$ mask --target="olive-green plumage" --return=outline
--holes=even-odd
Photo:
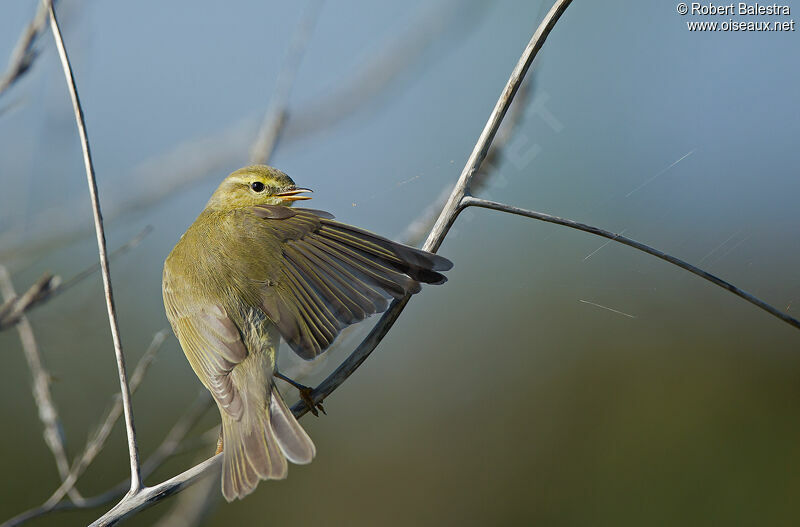
[[[290,208],[293,201],[308,199],[287,175],[271,167],[260,165],[242,168],[226,178],[166,259],[162,284],[166,314],[195,373],[212,394],[221,412],[223,445],[222,493],[228,501],[250,494],[260,479],[281,479],[287,475],[287,460],[299,464],[311,462],[315,454],[314,444],[287,407],[272,381],[280,337],[302,358],[310,360],[325,350],[343,328],[387,308],[389,298],[420,291],[420,282],[442,284],[446,278],[438,272],[452,267],[448,259],[390,241],[368,232],[336,222],[330,214],[312,209]]]

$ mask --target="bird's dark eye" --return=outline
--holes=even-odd
[[[262,182],[256,181],[250,184],[251,189],[256,192],[260,192],[264,191],[265,187],[265,186]]]

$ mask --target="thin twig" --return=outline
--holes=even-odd
[[[638,318],[635,316],[609,307],[589,301],[581,299],[579,299],[579,302],[593,306],[611,312],[633,319]]]
[[[131,476],[130,494],[135,494],[141,487],[141,479],[139,461],[131,403],[124,358],[115,307],[109,269],[106,241],[93,164],[81,105],[67,52],[63,40],[53,6],[50,0],[43,0],[49,7],[50,23],[72,102],[81,143],[94,220],[107,309],[119,376],[121,395],[124,412],[129,452]]]
[[[556,224],[591,233],[634,248],[657,257],[692,273],[714,284],[755,305],[768,313],[793,326],[800,329],[800,321],[728,282],[689,263],[640,242],[600,228],[539,212],[525,209],[469,196],[465,196],[461,202],[461,208],[475,206],[528,217]]]
[[[32,376],[34,400],[38,410],[39,417],[44,427],[43,435],[45,442],[53,454],[59,474],[62,480],[66,479],[69,469],[65,448],[65,440],[59,416],[50,391],[50,376],[43,363],[35,338],[32,327],[25,315],[20,315],[16,326],[23,348],[26,360]],[[16,297],[12,281],[6,267],[0,264],[0,287],[3,296],[7,301]],[[80,495],[74,491],[70,497],[74,499],[80,499]]]
[[[35,48],[36,41],[46,26],[48,17],[48,7],[46,3],[40,4],[34,17],[22,32],[14,49],[10,57],[8,66],[5,73],[0,78],[0,96],[9,88],[29,71],[37,55]]]

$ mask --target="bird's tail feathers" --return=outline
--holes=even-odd
[[[245,497],[253,491],[261,479],[282,479],[286,477],[288,470],[287,460],[297,464],[309,463],[315,455],[315,446],[289,409],[275,386],[273,384],[267,408],[248,408],[240,420],[236,420],[226,413],[222,411],[223,456],[222,479],[222,493],[227,501]]]

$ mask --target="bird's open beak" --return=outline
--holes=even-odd
[[[273,196],[282,198],[286,201],[291,201],[308,200],[313,199],[309,196],[301,196],[297,194],[308,192],[313,192],[311,189],[295,187],[280,193]]]

